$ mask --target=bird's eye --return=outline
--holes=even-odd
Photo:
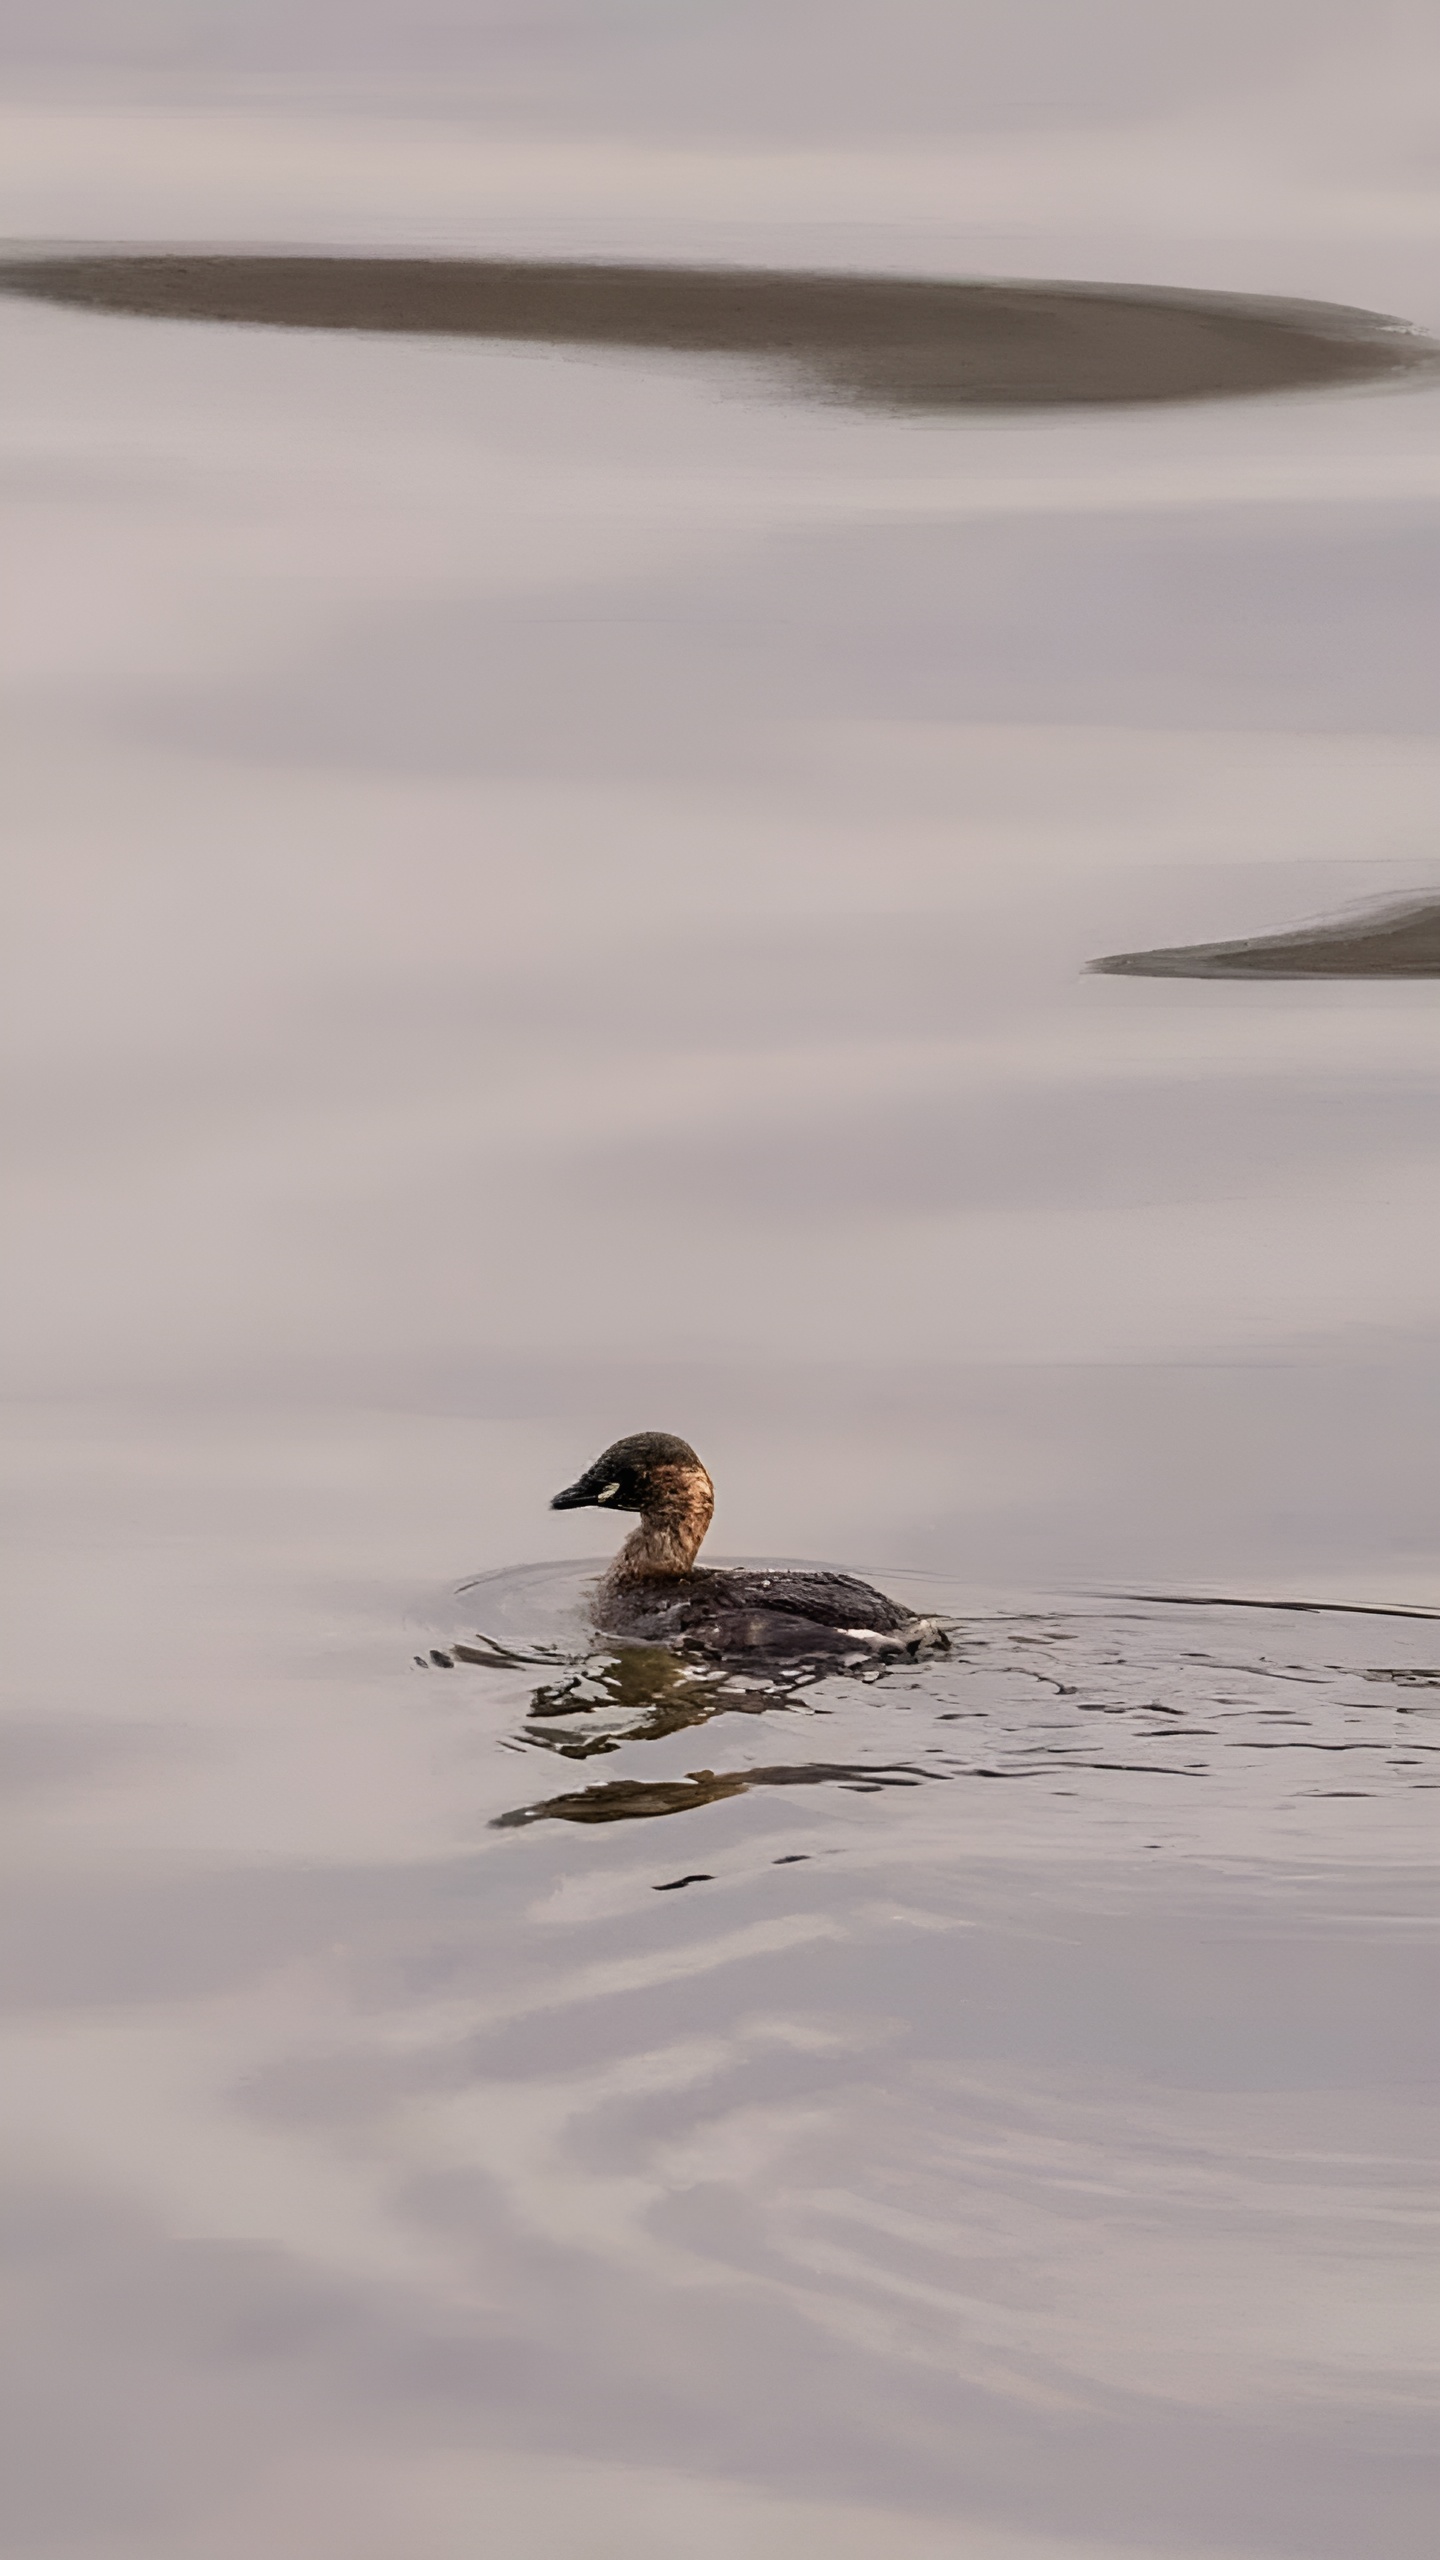
[[[597,1503],[604,1503],[612,1500],[620,1491],[620,1483],[616,1481],[607,1485],[596,1497]]]

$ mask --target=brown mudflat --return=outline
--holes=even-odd
[[[1371,915],[1267,937],[1116,954],[1097,960],[1091,966],[1101,973],[1159,977],[1290,978],[1440,978],[1440,898],[1377,909]]]
[[[32,256],[0,264],[0,290],[112,313],[300,328],[440,335],[722,355],[778,367],[811,396],[913,412],[1192,400],[1357,383],[1434,367],[1440,350],[1401,323],[1358,310],[1238,296],[1062,284],[986,283],[808,272],[446,258],[109,252]]]

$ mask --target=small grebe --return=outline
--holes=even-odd
[[[857,1578],[827,1570],[696,1568],[694,1561],[713,1515],[714,1493],[709,1475],[689,1444],[666,1433],[640,1433],[613,1443],[576,1482],[553,1498],[551,1508],[601,1507],[640,1514],[640,1526],[630,1534],[596,1589],[593,1617],[602,1633],[754,1662],[766,1658],[817,1662],[914,1655],[948,1646],[944,1630]]]

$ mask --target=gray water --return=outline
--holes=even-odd
[[[1,299],[12,1186],[5,1990],[7,2554],[77,2560],[453,2560],[490,2546],[571,2560],[893,2552],[902,2560],[1351,2560],[1434,2548],[1434,1812],[1440,1665],[1440,1057],[1433,982],[1136,979],[1092,961],[1275,936],[1435,892],[1438,391],[1426,382],[1131,409],[909,418],[821,399],[712,358],[169,322]],[[1407,8],[1099,9],[897,9],[652,12],[255,12],[210,36],[163,8],[134,26],[81,5],[10,13],[0,226],[6,242],[313,247],[1106,281],[1350,304],[1436,331],[1433,25]],[[777,1698],[586,1654],[596,1523],[545,1506],[611,1436],[649,1426],[690,1437],[717,1480],[716,1552],[844,1564],[955,1620],[944,1661]],[[454,1648],[486,1634],[539,1662],[467,1663]]]

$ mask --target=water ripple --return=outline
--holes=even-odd
[[[905,1595],[951,1621],[953,1650],[918,1663],[815,1677],[734,1675],[652,1646],[594,1646],[587,1629],[584,1597],[592,1567],[526,1568],[465,1583],[447,1606],[447,1640],[415,1656],[419,1666],[484,1672],[517,1720],[495,1736],[498,1750],[577,1762],[621,1759],[602,1780],[509,1802],[493,1819],[506,1830],[554,1819],[595,1824],[673,1815],[763,1789],[820,1786],[879,1793],[933,1782],[1027,1780],[1054,1796],[1130,1778],[1177,1780],[1280,1809],[1310,1796],[1399,1796],[1440,1783],[1440,1623],[1420,1613],[1165,1599],[1093,1602],[968,1616],[935,1581]],[[781,1759],[754,1750],[755,1718],[785,1716],[792,1745]],[[721,1766],[674,1766],[674,1752],[709,1727]],[[821,1723],[825,1747],[808,1757],[802,1744]]]

